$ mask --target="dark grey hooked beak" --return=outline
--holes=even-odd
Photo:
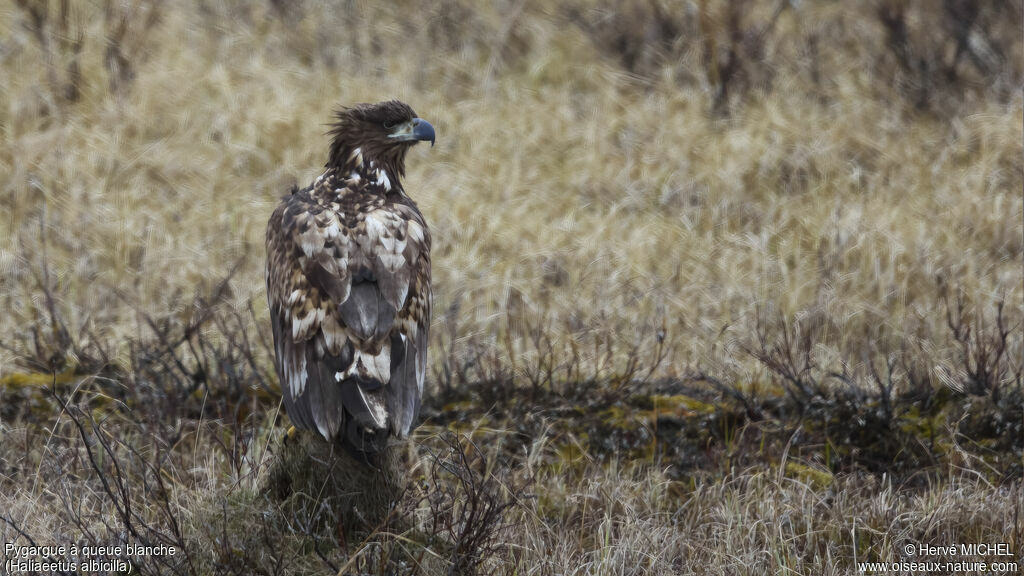
[[[428,122],[420,118],[414,118],[411,120],[403,123],[396,127],[388,137],[402,142],[430,141],[433,147],[435,139],[435,132],[433,126]]]
[[[435,142],[435,132],[433,126],[428,122],[420,118],[415,118],[412,120],[413,130],[413,135],[417,141],[425,141],[429,140],[432,147]]]

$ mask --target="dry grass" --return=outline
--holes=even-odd
[[[1024,362],[1024,230],[1020,2],[984,5],[970,27],[929,2],[671,3],[635,0],[613,9],[582,0],[501,2],[446,0],[437,4],[170,2],[154,7],[138,2],[0,5],[0,67],[5,83],[0,95],[0,338],[0,511],[38,539],[82,539],[82,529],[54,495],[89,486],[73,500],[92,523],[118,524],[86,462],[29,481],[67,450],[81,458],[85,445],[52,400],[32,394],[55,368],[63,399],[93,407],[125,447],[166,456],[170,509],[181,513],[230,493],[246,474],[259,474],[276,419],[262,279],[264,226],[274,204],[292,183],[307,183],[324,163],[326,122],[337,105],[399,97],[438,128],[438,143],[409,155],[407,186],[433,228],[435,297],[430,386],[439,394],[430,417],[455,422],[461,410],[477,418],[511,395],[537,406],[538,419],[577,421],[561,398],[601,410],[700,380],[712,406],[742,402],[742,419],[779,423],[761,453],[747,446],[738,471],[728,436],[701,437],[706,475],[645,459],[613,450],[598,457],[599,441],[559,427],[556,439],[539,424],[490,413],[490,425],[528,438],[498,477],[511,486],[532,486],[483,566],[522,573],[847,573],[855,559],[892,560],[906,538],[946,545],[973,540],[1021,543],[1020,499],[1022,426],[1014,424]],[[913,490],[851,454],[865,433],[842,432],[847,451],[835,462],[813,447],[801,465],[838,473],[827,489],[785,475],[789,436],[803,426],[825,447],[837,437],[806,424],[844,401],[880,417],[885,426],[929,434],[933,469]],[[294,569],[341,568],[350,557],[335,545],[326,560],[297,543]],[[168,534],[168,520],[145,488],[136,497],[156,531]],[[505,441],[484,435],[481,451],[508,459]],[[999,418],[995,433],[979,423],[978,399]],[[154,472],[144,466],[126,476],[141,482]],[[977,5],[966,0],[943,4],[953,12]],[[16,530],[0,523],[0,540],[14,540]],[[560,469],[567,453],[584,460]]]

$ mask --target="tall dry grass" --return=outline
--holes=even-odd
[[[4,44],[4,193],[5,331],[24,329],[31,316],[25,266],[39,256],[38,226],[43,221],[51,264],[74,326],[90,323],[115,337],[136,332],[130,309],[118,303],[117,293],[150,313],[181,308],[195,290],[247,255],[235,295],[260,301],[264,221],[289,184],[309,182],[323,162],[325,124],[336,106],[397,96],[438,125],[443,137],[434,150],[417,149],[409,159],[408,189],[425,211],[437,238],[434,260],[438,324],[457,317],[456,343],[475,339],[497,348],[505,332],[514,340],[509,356],[530,353],[521,340],[525,325],[550,321],[561,345],[601,332],[632,340],[663,327],[673,347],[663,373],[673,375],[692,365],[715,367],[734,381],[763,378],[759,364],[737,348],[754,330],[758,305],[788,315],[823,315],[832,323],[819,352],[835,361],[869,329],[934,342],[934,365],[951,356],[942,315],[935,313],[938,282],[963,288],[979,311],[1001,298],[1020,303],[1021,205],[1020,93],[984,87],[969,91],[951,112],[920,111],[886,84],[885,29],[872,21],[869,8],[811,4],[784,10],[774,23],[765,60],[746,65],[773,70],[772,88],[755,86],[727,117],[712,114],[714,88],[701,75],[700,53],[684,52],[647,77],[623,73],[582,26],[532,4],[482,6],[450,1],[415,19],[405,7],[297,5],[281,17],[268,5],[167,5],[133,50],[134,80],[112,96],[102,50],[105,27],[101,6],[74,5],[70,20],[83,28],[78,101],[64,104],[48,85],[46,65],[21,12],[11,5],[1,14],[11,34]],[[1008,76],[1019,79],[1020,58],[1008,53]],[[816,38],[816,54],[806,53],[807,38]],[[679,17],[694,29],[696,14]]]

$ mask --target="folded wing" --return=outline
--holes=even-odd
[[[318,431],[328,440],[340,438],[359,451],[379,451],[389,435],[406,436],[418,412],[425,370],[430,308],[429,236],[417,210],[407,205],[377,205],[353,215],[351,211],[324,209],[302,192],[291,195],[274,213],[267,228],[267,285],[277,364],[286,409],[295,426]]]

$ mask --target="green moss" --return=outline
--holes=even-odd
[[[589,434],[584,432],[569,440],[556,446],[555,451],[557,458],[557,463],[563,467],[574,469],[586,463],[588,455],[587,448],[589,441]]]
[[[898,420],[900,430],[906,434],[930,441],[944,433],[947,419],[947,411],[943,409],[936,409],[935,405],[931,410],[923,411],[920,406],[915,404],[901,414]]]
[[[15,389],[20,389],[46,386],[55,384],[68,384],[77,380],[81,376],[75,374],[74,369],[68,369],[55,375],[51,373],[13,373],[0,378],[0,387]]]
[[[669,414],[680,417],[691,416],[695,414],[701,414],[705,415],[714,413],[719,409],[711,404],[700,401],[685,395],[654,395],[650,397],[652,401],[652,410],[657,414]]]
[[[442,406],[441,412],[446,413],[468,413],[473,411],[477,407],[475,403],[472,399],[467,399],[463,400],[450,402]]]
[[[16,418],[18,414],[29,414],[36,418],[44,419],[56,412],[58,404],[52,399],[51,387],[60,390],[62,395],[83,377],[75,373],[72,368],[58,373],[13,373],[0,378],[0,396],[5,400],[0,408],[0,418]],[[108,405],[109,398],[103,395],[95,395],[90,403],[95,407]]]
[[[622,430],[631,430],[637,427],[637,422],[633,414],[617,404],[606,408],[597,414],[597,418],[602,425],[612,428]]]
[[[785,471],[787,477],[798,479],[808,484],[818,491],[831,485],[834,479],[833,475],[826,470],[821,469],[790,461],[786,463]]]

